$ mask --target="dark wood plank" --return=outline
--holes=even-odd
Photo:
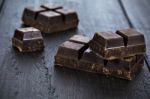
[[[0,99],[52,99],[56,97],[54,96],[53,95],[53,88],[50,83],[52,83],[50,81],[51,75],[48,75],[48,70],[45,65],[44,54],[44,53],[23,54],[21,54],[14,50],[11,45],[11,38],[14,32],[14,29],[20,27],[21,25],[21,15],[23,10],[25,6],[34,4],[37,5],[43,2],[43,1],[38,0],[40,1],[22,0],[15,0],[9,1],[11,0],[5,0],[5,2],[2,8],[1,14],[0,17],[0,35],[1,33],[0,40],[1,40],[0,45],[1,49],[0,50],[0,77]]]
[[[145,58],[148,65],[149,71],[150,69],[150,45],[149,41],[150,37],[149,32],[150,34],[150,17],[149,19],[150,13],[150,8],[149,3],[150,5],[150,0],[122,0],[122,2],[127,14],[128,14],[129,20],[129,24],[130,22],[132,23],[131,26],[132,27],[145,34],[146,41],[147,45],[147,54]]]
[[[141,98],[148,99],[149,95],[150,83],[147,66],[144,64],[144,68],[134,81],[129,82],[124,80],[113,78],[107,78],[104,76],[79,71],[75,71],[67,69],[54,68],[54,56],[60,43],[66,40],[73,35],[77,33],[87,35],[92,37],[94,32],[99,31],[114,31],[119,28],[124,28],[129,27],[128,23],[117,0],[88,0],[84,1],[78,0],[32,0],[6,0],[0,15],[0,34],[1,32],[0,41],[1,39],[0,46],[0,65],[0,99],[10,99],[8,98],[17,99],[50,99],[54,98],[63,99],[83,99],[116,98],[130,98],[132,99],[137,98]],[[49,35],[47,34],[43,34],[44,39],[46,47],[44,51],[36,53],[28,54],[22,54],[14,50],[11,46],[11,38],[13,34],[15,28],[20,27],[22,22],[20,18],[23,10],[25,6],[30,5],[37,5],[52,2],[50,1],[72,8],[76,9],[79,15],[80,23],[78,29]]]
[[[150,5],[149,7],[150,1],[148,0],[131,0],[133,1],[129,0],[122,0],[124,6],[127,12],[130,19],[133,24],[133,25],[135,28],[149,30],[150,28],[150,17],[149,19]]]

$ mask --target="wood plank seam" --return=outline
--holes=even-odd
[[[5,2],[5,0],[2,0],[0,3],[0,13],[1,13],[3,6]]]
[[[133,25],[131,20],[130,19],[125,7],[124,6],[123,2],[121,1],[123,0],[118,0],[120,6],[126,19],[128,23],[130,28],[135,28],[135,26]],[[150,64],[148,63],[150,63],[148,59],[148,55],[146,54],[145,53],[144,58],[145,62],[149,71],[150,71]]]
[[[148,55],[145,55],[144,57],[146,65],[147,65],[149,72],[150,70],[150,63],[149,65],[150,62],[148,58]]]
[[[123,4],[122,0],[118,0],[120,6],[127,21],[129,25],[129,27],[134,28],[134,27],[131,20],[130,19],[126,10]]]

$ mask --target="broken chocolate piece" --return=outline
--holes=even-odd
[[[79,67],[78,65],[77,69],[90,72],[102,72],[102,68],[104,67],[104,60],[100,57],[94,53],[92,52],[90,48],[89,48],[86,50],[85,51],[82,56],[80,60],[79,61]]]
[[[24,24],[34,27],[38,29],[42,32],[47,33],[51,33],[63,31],[70,29],[76,28],[78,24],[79,20],[76,12],[72,10],[67,9],[63,9],[63,7],[58,5],[52,4],[44,4],[46,5],[42,5],[38,7],[29,7],[25,8],[24,13],[23,11],[22,21],[23,19]]]
[[[104,59],[100,57],[95,54],[89,49],[87,49],[83,54],[83,56],[79,59],[75,59],[70,57],[70,58],[63,56],[58,56],[58,54],[56,54],[55,59],[55,65],[60,66],[61,66],[73,69],[85,71],[95,73],[103,74],[109,76],[120,78],[128,80],[133,80],[137,74],[141,69],[143,66],[144,60],[142,54],[139,58],[131,57],[129,59],[115,60],[111,60],[113,61],[108,60],[108,62],[105,66],[104,63]],[[116,62],[117,60],[117,64]],[[138,60],[135,60],[136,59]]]
[[[115,70],[119,69],[130,70],[135,63],[137,62],[136,57],[138,56],[129,56],[131,57],[126,57],[122,59],[118,59],[112,60],[107,61],[106,66],[111,68]]]
[[[124,29],[120,30],[116,30],[118,31],[116,33],[122,36],[124,40],[125,46],[134,45],[141,44],[145,44],[144,35],[139,32],[138,32],[133,29]]]
[[[91,49],[99,55],[105,58],[106,59],[110,59],[108,60],[115,59],[116,57],[120,57],[122,56],[122,52],[124,48],[124,44],[123,39],[120,35],[114,33],[108,32],[98,32],[100,33],[95,33],[94,37],[93,38],[90,42],[89,45]]]
[[[144,36],[141,34],[137,32],[133,31],[129,29],[127,31],[125,30],[116,33],[107,32],[103,33],[105,32],[95,33],[95,34],[92,40],[90,41],[89,45],[91,49],[99,55],[101,56],[105,59],[109,60],[121,58],[126,57],[133,56],[137,54],[144,54],[145,52],[146,46],[144,40]]]
[[[29,28],[22,28],[16,29],[14,35],[12,39],[12,45],[17,48],[20,52],[30,52],[43,50],[44,46],[43,38],[40,31],[38,29],[31,27],[27,27]]]
[[[121,29],[123,30],[118,30],[116,33],[122,36],[124,40],[125,48],[125,52],[124,50],[125,53],[123,54],[132,56],[134,55],[137,54],[142,54],[146,52],[146,48],[144,36],[143,34],[132,29]]]
[[[78,59],[82,56],[81,55],[86,48],[84,45],[85,44],[80,44],[68,41],[65,42],[59,46],[58,51],[57,52],[58,56],[64,56],[65,57]]]
[[[143,55],[140,55],[140,56],[135,62],[134,57],[131,57],[131,61],[128,61],[128,62],[125,60],[120,60],[122,61],[117,64],[115,65],[117,66],[113,65],[114,63],[111,62],[111,64],[109,64],[103,68],[103,72],[105,75],[112,76],[119,78],[130,80],[133,80],[140,71],[144,64],[144,59]],[[127,66],[127,67],[131,67],[130,66],[132,67],[130,69],[127,69],[126,67]],[[125,63],[128,63],[128,66],[127,64]],[[126,65],[125,67],[125,65],[123,64],[126,64]],[[131,63],[133,65],[131,66]]]

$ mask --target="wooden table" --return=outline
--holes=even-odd
[[[112,99],[110,98],[119,99],[150,99],[150,69],[149,65],[150,45],[149,41],[150,37],[150,0],[4,0],[0,0],[0,51],[0,99],[64,99]],[[145,64],[140,74],[133,81],[129,81],[108,77],[103,76],[98,74],[93,74],[80,71],[76,71],[67,69],[60,69],[54,68],[54,56],[60,43],[64,42],[70,37],[75,34],[83,34],[92,37],[96,31],[114,31],[117,29],[126,28],[131,27],[139,31],[143,32],[145,35],[147,46],[147,53],[145,57]],[[54,34],[43,34],[44,39],[45,43],[45,50],[42,52],[23,54],[16,51],[12,48],[11,39],[16,28],[21,27],[22,22],[21,18],[24,7],[31,5],[37,5],[44,4],[51,2],[61,4],[67,7],[75,9],[78,13],[80,22],[78,29]]]

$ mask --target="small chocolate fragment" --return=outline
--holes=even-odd
[[[78,43],[85,44],[87,45],[89,43],[90,39],[90,38],[87,37],[82,35],[76,35],[72,36],[69,40],[70,41]]]
[[[43,50],[44,46],[43,38],[40,31],[38,29],[31,27],[27,27],[29,28],[22,28],[16,29],[14,35],[12,39],[12,45],[17,48],[20,52],[30,52]]]
[[[62,9],[63,7],[59,5],[55,4],[45,4],[40,6],[46,9],[51,10]]]

